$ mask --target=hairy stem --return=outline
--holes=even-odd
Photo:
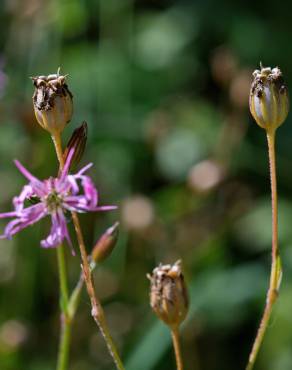
[[[59,276],[60,290],[60,297],[61,319],[61,329],[59,345],[57,365],[57,370],[66,370],[68,366],[69,351],[70,343],[71,325],[71,321],[68,312],[68,302],[69,304],[68,290],[67,277],[65,259],[63,245],[61,244],[56,248],[57,253],[58,265]]]
[[[183,364],[181,352],[180,345],[179,335],[179,331],[177,327],[176,327],[172,329],[171,328],[171,333],[174,350],[175,354],[177,370],[183,370]]]
[[[267,328],[272,311],[273,306],[278,296],[278,291],[281,278],[281,267],[278,246],[278,215],[277,192],[276,169],[275,146],[275,130],[267,133],[267,135],[269,158],[270,171],[271,191],[272,217],[272,258],[270,278],[270,282],[267,294],[266,303],[264,311],[256,337],[249,357],[249,361],[246,370],[252,370],[253,368]]]
[[[117,369],[120,370],[125,370],[121,360],[114,342],[111,336],[105,317],[103,309],[97,297],[96,296],[88,257],[85,246],[83,235],[80,224],[78,216],[76,212],[71,212],[74,226],[79,246],[82,262],[82,267],[84,279],[86,287],[91,303],[92,308],[91,312],[92,316],[101,332],[106,343],[109,352],[112,357]],[[53,139],[58,159],[60,163],[61,169],[64,165],[64,162],[60,136],[54,136]]]

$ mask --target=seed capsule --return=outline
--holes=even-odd
[[[66,125],[71,119],[73,111],[72,95],[66,83],[66,76],[61,75],[59,73],[46,76],[37,76],[32,78],[35,89],[33,96],[33,102],[36,119],[41,126],[53,135],[61,133]]]
[[[289,109],[289,104],[288,91],[283,78],[281,70],[277,67],[271,69],[270,67],[264,68],[261,65],[261,70],[255,70],[253,73],[253,79],[250,92],[249,102],[251,114],[259,126],[269,131],[274,131],[283,123],[287,116]]]
[[[148,274],[147,276],[151,282],[150,293],[150,304],[153,310],[159,318],[171,327],[178,327],[186,317],[189,304],[187,290],[185,284],[181,266],[181,261],[177,261],[174,265],[163,265],[161,264],[153,270],[152,275]]]

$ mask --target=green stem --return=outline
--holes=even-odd
[[[267,294],[266,304],[259,328],[249,357],[249,361],[246,370],[252,370],[253,368],[267,328],[272,311],[273,306],[278,296],[278,291],[281,278],[281,265],[278,248],[278,213],[277,190],[276,169],[275,146],[275,131],[267,132],[267,136],[269,156],[271,188],[272,218],[272,258],[269,288]]]
[[[63,318],[61,326],[61,333],[59,347],[57,365],[57,370],[63,370],[67,369],[68,365],[69,353],[70,346],[71,332],[71,326],[70,322],[68,322]]]
[[[84,281],[83,274],[81,271],[80,277],[75,287],[70,296],[68,306],[68,312],[71,319],[72,320],[74,319],[80,300],[80,298],[83,286],[84,286]]]
[[[61,331],[60,335],[58,355],[57,364],[57,370],[66,370],[68,366],[69,352],[70,347],[71,331],[71,318],[69,314],[69,299],[67,277],[66,266],[64,252],[64,248],[62,244],[57,247],[57,254],[59,275],[60,287],[60,297],[61,319]],[[52,136],[53,142],[57,153],[58,159],[60,165],[60,169],[63,169],[64,163],[62,152],[61,135],[56,135]]]
[[[61,320],[61,334],[60,336],[59,347],[57,365],[57,370],[66,370],[68,366],[69,350],[70,345],[71,329],[71,319],[69,315],[68,307],[69,303],[68,290],[67,277],[65,259],[64,252],[64,248],[62,244],[57,247],[58,270],[59,272],[60,294],[60,298]]]

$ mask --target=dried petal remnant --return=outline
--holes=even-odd
[[[163,265],[161,264],[153,270],[152,275],[147,275],[151,282],[150,295],[150,305],[158,317],[168,325],[172,327],[178,327],[185,318],[187,314],[189,304],[187,290],[185,284],[181,266],[181,261],[177,261],[174,265]]]
[[[33,96],[33,102],[36,118],[39,124],[53,135],[62,132],[67,123],[71,120],[73,109],[72,95],[66,83],[66,76],[61,75],[59,73],[46,76],[37,76],[32,78],[35,88]]]
[[[255,70],[253,73],[253,81],[251,86],[249,104],[251,113],[259,126],[267,130],[275,130],[283,123],[287,116],[289,109],[288,89],[285,84],[281,70],[277,67],[272,69],[269,67],[263,68],[262,66],[261,70]]]

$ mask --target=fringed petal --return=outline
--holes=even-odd
[[[13,198],[13,204],[16,212],[21,212],[24,208],[24,201],[28,198],[35,194],[31,185],[25,185],[19,195]]]
[[[18,160],[15,160],[14,162],[19,171],[21,172],[23,176],[27,178],[30,182],[30,184],[32,187],[37,196],[44,196],[46,192],[46,189],[44,183],[31,174]]]
[[[27,227],[37,222],[42,218],[46,216],[47,212],[45,209],[44,205],[42,203],[29,207],[25,209],[21,212],[21,217],[17,217],[17,218],[9,222],[5,228],[4,235],[5,237],[9,239],[15,234]]]

